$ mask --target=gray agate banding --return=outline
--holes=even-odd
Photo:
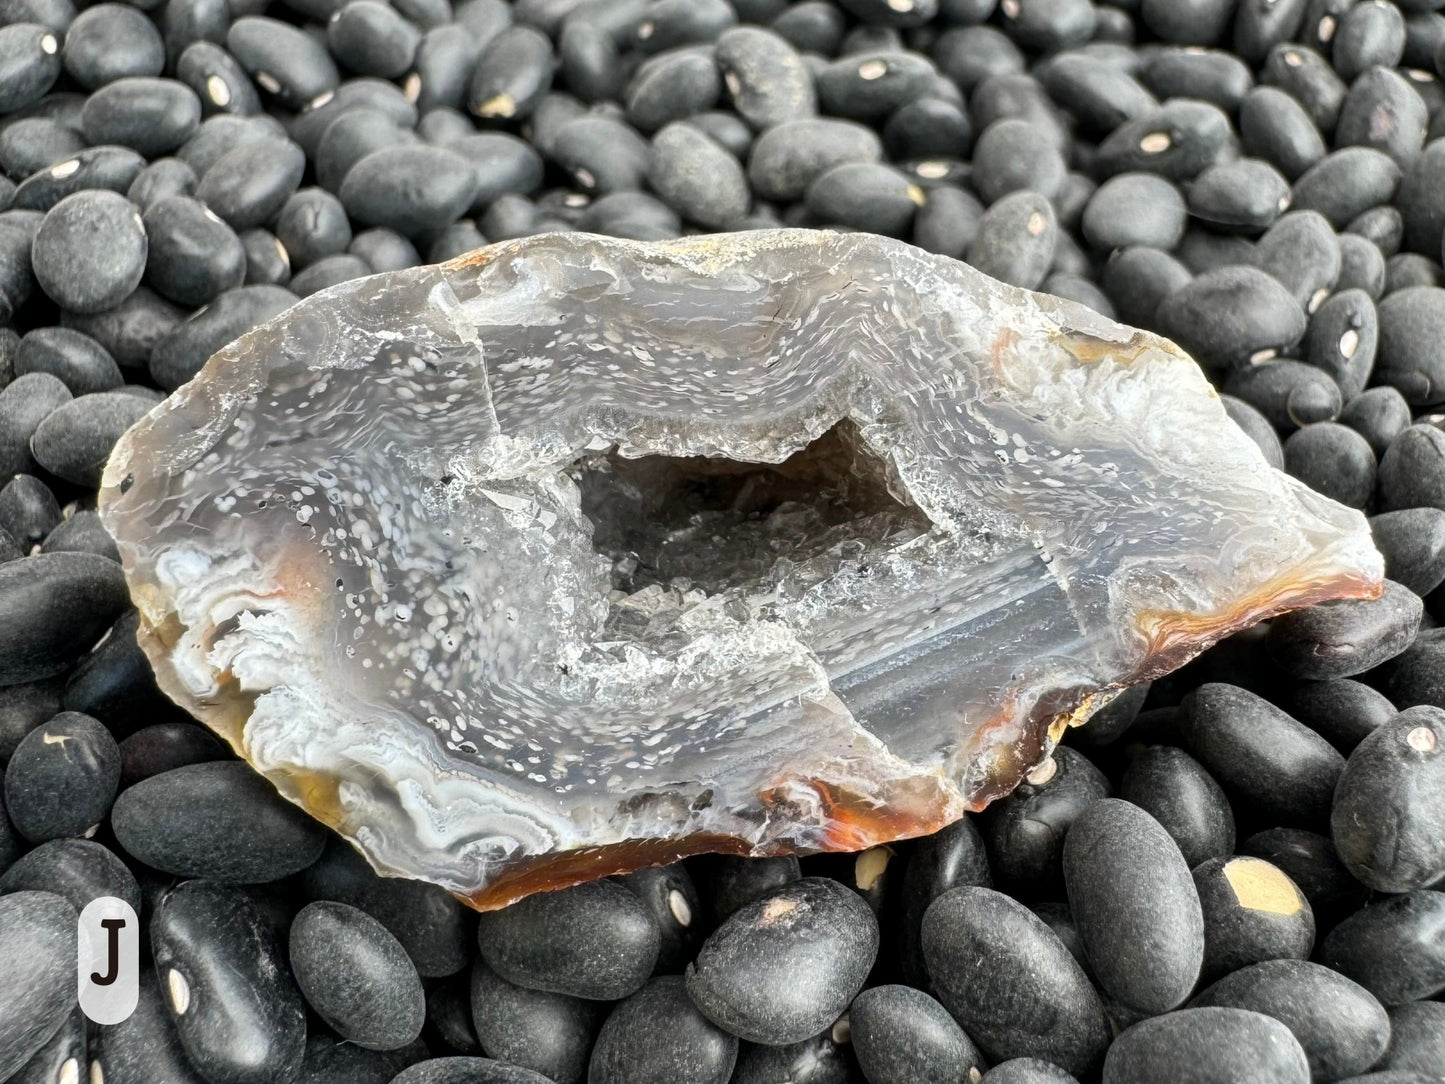
[[[748,854],[855,849],[935,830],[1011,788],[1063,732],[1123,687],[1171,670],[1225,634],[1292,606],[1379,593],[1382,568],[1363,517],[1269,467],[1190,359],[1171,343],[1058,299],[1002,285],[962,264],[881,237],[780,229],[649,244],[578,234],[543,235],[491,246],[449,263],[357,279],[313,296],[214,355],[201,373],[124,436],[105,471],[100,500],[143,620],[141,638],[165,691],[224,736],[285,794],[353,841],[379,871],[436,881],[481,909],[531,893],[711,849]]]

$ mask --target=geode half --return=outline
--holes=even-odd
[[[1010,789],[1062,733],[1121,688],[1171,670],[1225,634],[1272,614],[1328,598],[1376,596],[1383,568],[1362,517],[1269,467],[1189,358],[1168,342],[1064,301],[1002,285],[962,264],[874,236],[779,230],[647,244],[579,234],[545,235],[491,246],[448,263],[358,279],[311,297],[213,356],[203,372],[123,437],[106,469],[100,501],[142,616],[142,641],[165,691],[224,736],[286,795],[353,841],[380,871],[435,881],[484,910],[535,892],[708,850],[750,854],[855,849],[933,831]]]

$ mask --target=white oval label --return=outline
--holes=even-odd
[[[122,1022],[134,1012],[138,999],[139,959],[139,922],[134,910],[124,899],[103,895],[88,903],[79,916],[78,931],[77,976],[79,1005],[85,1016],[97,1024],[110,1025]]]

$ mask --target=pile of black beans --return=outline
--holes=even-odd
[[[0,1024],[0,1079],[21,1084],[383,1084],[689,1084],[1278,1083],[1445,1081],[1445,414],[1445,99],[1444,0],[135,0],[0,0]],[[137,617],[93,505],[100,468],[118,435],[232,338],[323,287],[539,231],[579,229],[640,239],[800,224],[891,235],[1171,337],[1192,352],[1269,462],[1368,516],[1390,580],[1381,599],[1320,605],[1235,635],[1176,673],[1125,693],[1069,738],[1010,797],[932,837],[855,854],[750,860],[711,855],[540,896],[479,917],[433,886],[381,877],[160,695],[136,643]],[[76,912],[101,894],[126,899],[142,918],[140,1004],[122,1024],[89,1025],[76,1002]]]

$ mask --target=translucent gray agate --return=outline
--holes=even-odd
[[[963,265],[878,237],[781,229],[650,245],[572,233],[497,244],[449,263],[355,280],[312,297],[213,356],[202,373],[123,437],[106,471],[100,500],[143,617],[142,641],[168,693],[221,733],[283,792],[354,841],[380,871],[434,880],[478,906],[691,853],[855,849],[936,829],[1009,789],[1060,735],[1120,688],[1172,669],[1221,636],[1270,614],[1330,597],[1376,595],[1383,570],[1363,518],[1273,469],[1227,415],[1196,365],[1171,344],[1065,301],[1005,286]]]

